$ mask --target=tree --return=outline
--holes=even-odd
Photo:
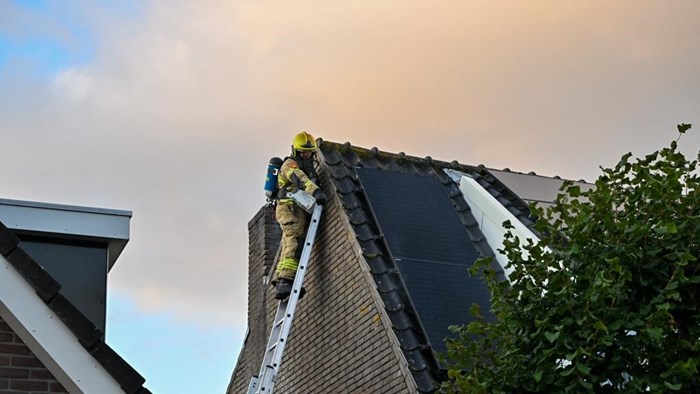
[[[689,161],[678,151],[676,139],[670,146],[633,161],[630,153],[624,155],[614,168],[603,168],[593,190],[583,192],[574,184],[566,182],[553,206],[545,210],[531,207],[538,218],[535,228],[541,236],[539,243],[525,242],[507,233],[503,250],[514,270],[507,281],[499,281],[485,259],[475,265],[473,273],[482,272],[492,294],[492,310],[496,317],[494,322],[485,321],[476,305],[471,308],[477,320],[465,326],[451,328],[458,335],[447,341],[448,380],[442,384],[441,391],[449,393],[547,392],[654,392],[665,391],[700,392],[700,381],[697,368],[700,361],[700,263],[700,179],[697,174],[698,160]],[[691,125],[678,125],[679,134],[685,133]]]

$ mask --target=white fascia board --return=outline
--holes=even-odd
[[[11,229],[18,229],[44,233],[51,233],[92,238],[116,239],[129,240],[129,221],[133,214],[129,211],[64,205],[4,199],[0,199],[0,213],[4,224]]]
[[[503,240],[507,231],[502,224],[508,220],[513,225],[512,233],[520,239],[521,245],[526,244],[528,238],[535,243],[539,241],[538,237],[500,203],[473,178],[461,172],[445,168],[446,173],[459,184],[459,188],[470,208],[473,215],[477,221],[480,229],[486,238],[489,245],[495,253],[495,258],[503,269],[507,279],[513,270],[506,267],[508,263],[506,256],[497,250],[503,248]],[[523,257],[527,257],[528,253],[523,250]]]
[[[123,394],[124,392],[118,383],[92,356],[79,342],[75,336],[63,323],[60,319],[39,297],[34,290],[4,257],[0,255],[0,315],[36,356],[65,388],[71,393]]]
[[[0,218],[8,229],[41,234],[57,234],[70,239],[82,239],[106,241],[108,245],[108,252],[109,270],[113,266],[129,240],[130,222],[132,215],[131,211],[65,205],[15,200],[0,199]]]

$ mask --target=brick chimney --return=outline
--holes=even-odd
[[[258,212],[248,223],[249,239],[248,302],[248,324],[249,330],[246,336],[244,348],[240,355],[237,368],[242,372],[236,376],[236,383],[232,379],[230,387],[247,387],[250,382],[239,379],[249,379],[252,375],[257,375],[268,338],[270,329],[267,319],[268,310],[274,301],[269,283],[276,260],[281,239],[281,230],[275,218],[273,206],[264,206]],[[256,328],[251,330],[250,326]]]

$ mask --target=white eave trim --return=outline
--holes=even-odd
[[[446,168],[444,171],[457,183],[477,222],[489,245],[495,253],[495,258],[504,271],[507,279],[513,270],[506,267],[508,263],[506,256],[497,250],[503,248],[503,241],[506,231],[502,225],[507,219],[513,226],[512,233],[520,239],[521,245],[526,243],[529,238],[535,243],[539,242],[539,238],[475,180],[467,174]],[[526,258],[527,252],[524,252]]]
[[[39,297],[34,290],[4,257],[0,255],[0,315],[36,356],[66,389],[71,393],[123,394],[124,392],[118,383],[92,356],[79,342],[75,336],[63,323],[59,318]]]
[[[7,228],[35,234],[45,234],[58,235],[62,238],[103,241],[108,243],[108,268],[111,269],[129,240],[130,222],[132,211],[97,208],[5,199],[0,199],[0,217]]]

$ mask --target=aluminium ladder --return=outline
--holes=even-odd
[[[248,389],[248,394],[272,394],[281,364],[283,353],[292,324],[296,307],[306,271],[310,254],[312,249],[322,210],[322,206],[316,205],[311,216],[310,223],[302,253],[290,296],[279,303],[268,342],[259,374],[252,377]]]

